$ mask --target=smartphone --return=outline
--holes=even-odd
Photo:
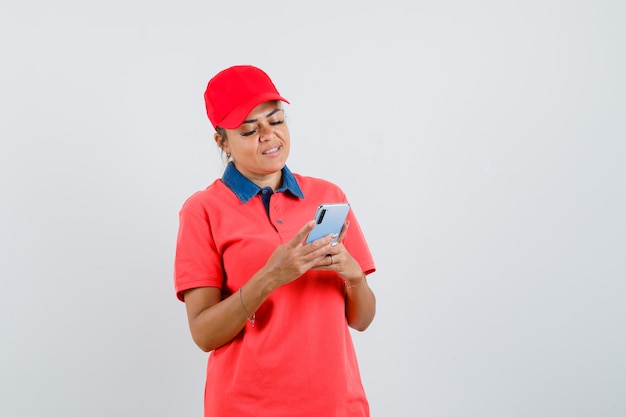
[[[350,205],[346,202],[341,202],[339,203],[325,203],[318,206],[315,213],[315,225],[313,229],[309,234],[306,240],[307,244],[327,235],[334,233],[339,234],[350,210]],[[336,241],[337,237],[333,240]]]

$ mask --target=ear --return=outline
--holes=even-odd
[[[230,151],[228,142],[227,138],[226,138],[219,133],[215,132],[217,133],[214,133],[214,139],[217,145],[224,153],[229,154],[230,154]]]

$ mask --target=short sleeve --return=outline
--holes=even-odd
[[[189,289],[208,286],[222,288],[224,276],[221,257],[218,251],[212,234],[211,219],[208,212],[197,194],[188,199],[180,210],[179,217],[179,229],[177,239],[174,267],[174,277],[176,294],[179,300],[184,301],[184,291]]]

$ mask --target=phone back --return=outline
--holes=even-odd
[[[315,215],[315,227],[309,234],[305,243],[309,243],[320,238],[332,233],[339,233],[341,230],[350,209],[349,203],[341,202],[343,203],[329,203],[321,204],[317,209]]]

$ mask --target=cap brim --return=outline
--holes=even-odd
[[[241,103],[230,112],[221,122],[217,123],[217,126],[227,129],[234,129],[240,126],[246,119],[249,114],[255,107],[264,102],[278,100],[289,104],[289,101],[278,94],[274,93],[263,93],[252,97]]]

